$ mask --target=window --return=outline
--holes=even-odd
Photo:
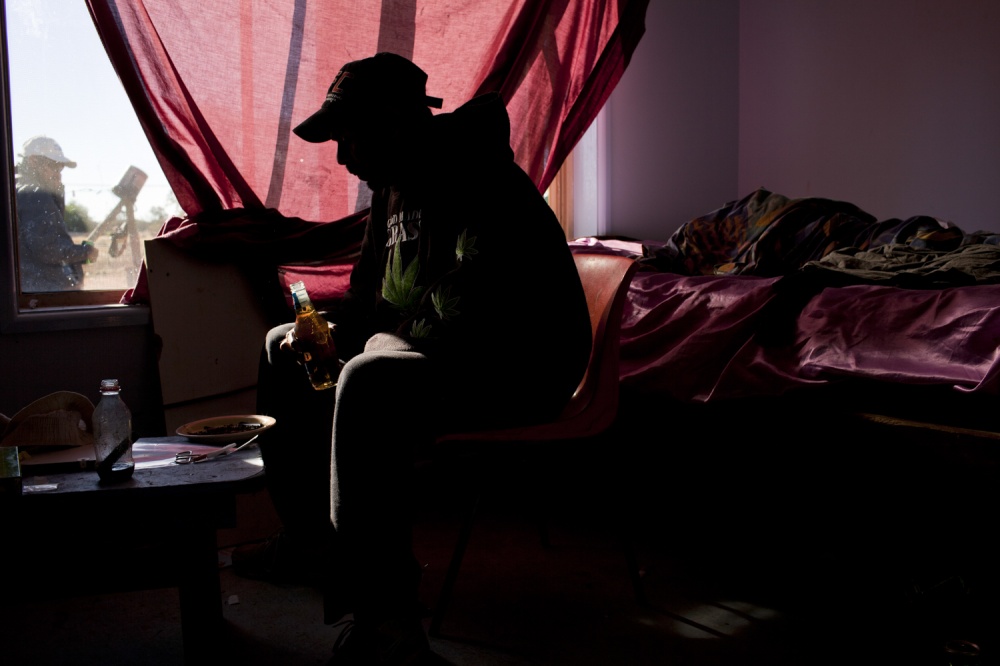
[[[142,261],[143,241],[156,235],[166,218],[182,214],[107,56],[83,0],[7,0],[3,4],[5,61],[7,77],[5,145],[8,160],[4,170],[9,192],[4,236],[9,246],[6,286],[15,318],[43,312],[117,304],[125,290],[133,287]],[[96,249],[88,251],[85,240]]]
[[[604,210],[606,203],[607,176],[598,159],[607,140],[606,123],[606,111],[602,110],[563,163],[545,194],[546,199],[556,214],[568,240],[603,234],[606,228],[606,214]]]

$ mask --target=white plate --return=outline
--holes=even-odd
[[[198,420],[179,427],[175,433],[196,442],[222,444],[244,441],[272,427],[276,421],[273,417],[260,415],[226,415]],[[214,433],[212,429],[238,426],[242,424],[259,424],[259,427],[239,431]]]

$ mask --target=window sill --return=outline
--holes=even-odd
[[[115,304],[94,306],[53,308],[32,310],[19,310],[10,307],[5,308],[0,319],[0,330],[3,334],[54,331],[146,325],[151,321],[150,307],[142,305],[127,305]]]

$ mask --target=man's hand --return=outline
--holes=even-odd
[[[285,336],[279,346],[282,351],[289,353],[295,353],[301,357],[301,353],[298,349],[298,341],[293,327],[287,331]],[[299,363],[302,364],[302,359],[299,357]]]
[[[306,357],[307,351],[303,349],[295,333],[295,328],[290,328],[286,333],[284,338],[279,345],[279,349],[287,353],[295,354],[297,363],[303,365],[308,360]],[[330,330],[330,347],[333,348],[332,332],[335,327],[332,323],[327,322]]]
[[[100,253],[97,247],[92,243],[87,241],[83,241],[83,246],[87,248],[87,263],[91,263],[95,262],[98,258]]]

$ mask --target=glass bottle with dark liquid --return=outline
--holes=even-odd
[[[328,323],[314,307],[302,281],[298,281],[290,285],[291,294],[296,315],[294,327],[295,334],[303,354],[307,374],[314,389],[321,390],[335,387],[339,369],[339,364],[331,337]]]
[[[93,423],[96,466],[100,480],[105,483],[116,483],[125,481],[132,477],[134,470],[134,459],[132,453],[131,412],[120,396],[120,387],[117,379],[106,379],[101,381],[100,388],[101,398],[94,410],[92,419]]]

